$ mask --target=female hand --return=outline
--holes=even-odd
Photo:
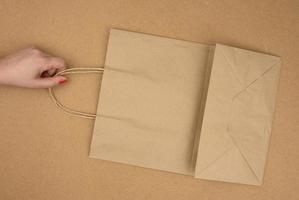
[[[60,84],[64,83],[68,80],[65,77],[61,76],[52,77],[57,71],[65,68],[65,62],[62,58],[56,57],[49,55],[34,47],[30,47],[12,54],[0,60],[0,84],[10,85],[31,88],[48,88]]]

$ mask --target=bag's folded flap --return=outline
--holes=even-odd
[[[276,91],[281,63],[279,57],[264,54],[242,49],[221,45],[216,45],[204,114],[202,126],[195,173],[195,177],[199,178],[249,184],[258,185],[262,183],[263,176],[274,109]]]

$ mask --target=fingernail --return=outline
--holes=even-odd
[[[63,84],[63,83],[67,82],[67,79],[62,79],[64,80],[60,80],[59,83],[59,84]]]

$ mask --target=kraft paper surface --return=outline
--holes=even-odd
[[[216,45],[208,91],[203,118],[195,176],[199,178],[257,185],[261,185],[263,180],[264,168],[267,156],[269,140],[271,133],[272,122],[275,106],[276,93],[278,84],[281,62],[279,57],[277,57],[222,45]]]
[[[112,200],[200,200],[298,200],[299,194],[299,114],[299,67],[299,46],[298,42],[299,24],[298,0],[279,1],[269,0],[258,1],[254,0],[231,0],[227,1],[207,0],[151,0],[147,1],[133,0],[75,0],[53,0],[49,2],[38,0],[0,0],[0,58],[29,45],[35,45],[50,54],[65,58],[68,67],[95,67],[104,65],[110,29],[115,28],[206,44],[224,44],[280,56],[282,61],[279,85],[276,100],[276,105],[268,154],[265,168],[263,184],[259,187],[248,185],[205,180],[183,175],[97,159],[89,159],[89,154],[93,131],[94,121],[69,116],[57,108],[50,99],[47,90],[39,89],[26,89],[0,85],[0,199],[11,200],[40,200],[91,200],[95,199]],[[101,75],[68,75],[68,83],[55,89],[55,93],[61,102],[72,108],[91,113],[96,113],[100,89]],[[193,149],[197,153],[197,148]]]
[[[217,180],[249,184],[261,184],[263,176],[274,109],[279,74],[280,58],[247,50],[221,45],[211,46],[113,29],[110,34],[102,83],[90,154],[91,157],[184,174],[206,179]]]
[[[98,116],[95,123],[90,155],[92,157],[115,161],[185,174],[193,174],[194,168],[191,163],[193,148],[193,140],[197,127],[200,104],[208,59],[212,47],[195,43],[176,40],[111,29],[105,65],[98,106]]]

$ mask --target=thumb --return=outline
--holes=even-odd
[[[56,76],[54,77],[39,78],[37,79],[33,82],[33,87],[40,88],[48,88],[61,84],[65,83],[68,80],[63,76]]]

